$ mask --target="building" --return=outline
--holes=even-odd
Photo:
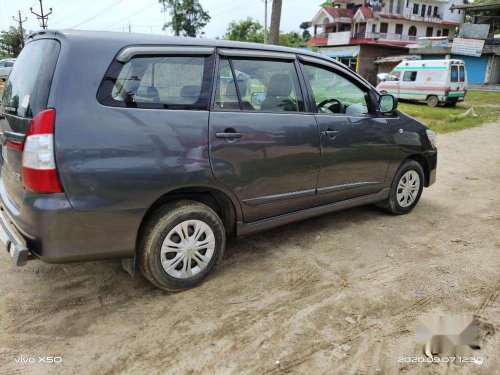
[[[422,59],[438,59],[451,58],[464,60],[467,72],[468,82],[473,84],[486,85],[500,84],[500,38],[495,38],[495,34],[500,34],[500,2],[494,3],[464,4],[451,6],[451,10],[460,11],[462,16],[461,20],[461,24],[458,36],[452,42],[445,45],[435,45],[431,44],[426,46],[416,45],[410,49],[411,53],[420,55]]]
[[[453,5],[463,4],[463,0],[385,0],[381,1],[375,0],[368,2],[364,0],[332,0],[331,5],[322,6],[312,20],[313,36],[306,45],[317,47],[319,52],[326,54],[341,61],[364,76],[372,83],[376,83],[377,66],[373,63],[379,57],[408,54],[409,46],[416,43],[420,37],[454,37],[456,28],[460,23],[463,11],[459,9],[450,9]]]

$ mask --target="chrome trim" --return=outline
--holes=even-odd
[[[373,181],[369,181],[367,182],[361,182],[346,184],[331,186],[319,188],[317,189],[317,193],[318,195],[347,190],[374,185],[381,184],[381,182]]]
[[[218,53],[223,56],[240,57],[251,57],[264,58],[279,59],[294,60],[296,59],[296,55],[292,53],[278,52],[258,50],[234,49],[226,48],[218,49]]]
[[[307,190],[271,195],[252,198],[243,200],[243,203],[249,206],[253,206],[278,202],[286,200],[293,199],[309,197],[314,197],[315,193],[315,189],[311,189]]]
[[[115,60],[122,62],[128,62],[133,56],[144,55],[178,55],[176,54],[185,55],[211,55],[214,51],[214,47],[197,47],[191,46],[187,47],[179,46],[129,46],[131,47],[126,47],[120,51]]]

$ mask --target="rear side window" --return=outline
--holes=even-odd
[[[459,76],[460,82],[465,82],[465,67],[463,66],[459,66]]]
[[[458,82],[458,66],[454,66],[456,65],[452,66],[451,67],[451,76],[450,81],[453,82]]]
[[[406,71],[403,76],[403,81],[408,82],[416,81],[417,71]]]
[[[14,63],[13,65],[13,62],[6,62],[5,65],[5,67],[13,67]]]
[[[209,102],[213,61],[213,57],[197,56],[172,56],[144,56],[133,58],[125,64],[115,60],[108,71],[98,91],[98,101],[105,105],[120,107],[169,109],[194,109],[207,110]]]
[[[5,112],[25,118],[31,118],[46,107],[51,83],[60,49],[60,45],[58,41],[51,39],[42,39],[28,43],[19,56],[14,64],[3,92],[2,103]]]

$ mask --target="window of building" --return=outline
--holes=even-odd
[[[442,31],[441,30],[437,30],[437,35],[435,36],[440,37],[442,33]]]
[[[406,8],[410,7],[409,6],[409,2],[410,4],[409,0],[406,0]]]
[[[403,81],[407,82],[411,82],[416,81],[417,71],[405,71],[403,77]]]
[[[421,16],[423,17],[425,16],[426,6],[425,4],[422,4],[421,11]]]
[[[372,33],[376,33],[376,24],[372,24]]]
[[[222,59],[219,67],[218,80],[216,91],[215,108],[222,110],[234,110],[276,112],[304,112],[304,104],[301,94],[297,72],[292,61],[261,60],[239,59]]]
[[[419,4],[415,3],[414,5],[413,3],[413,14],[418,15],[419,13]]]
[[[436,7],[438,6],[434,7],[434,16],[438,16],[438,7]]]
[[[432,11],[433,7],[429,5],[427,8],[427,16],[431,16]]]
[[[426,30],[426,37],[432,37],[433,35],[433,28],[431,27],[427,27]]]
[[[388,23],[382,22],[380,25],[380,33],[387,33],[388,31]]]
[[[443,29],[442,34],[442,36],[449,36],[449,29]]]
[[[396,24],[395,29],[395,33],[399,35],[402,35],[403,31],[403,25],[401,24]]]
[[[415,26],[411,26],[408,30],[408,35],[411,36],[416,36],[417,34],[417,28]]]

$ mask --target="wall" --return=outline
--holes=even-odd
[[[399,55],[408,55],[408,49],[404,48],[385,48],[381,46],[371,45],[361,45],[360,50],[358,64],[358,73],[375,86],[377,82],[378,66],[373,62],[379,57],[383,57]]]

